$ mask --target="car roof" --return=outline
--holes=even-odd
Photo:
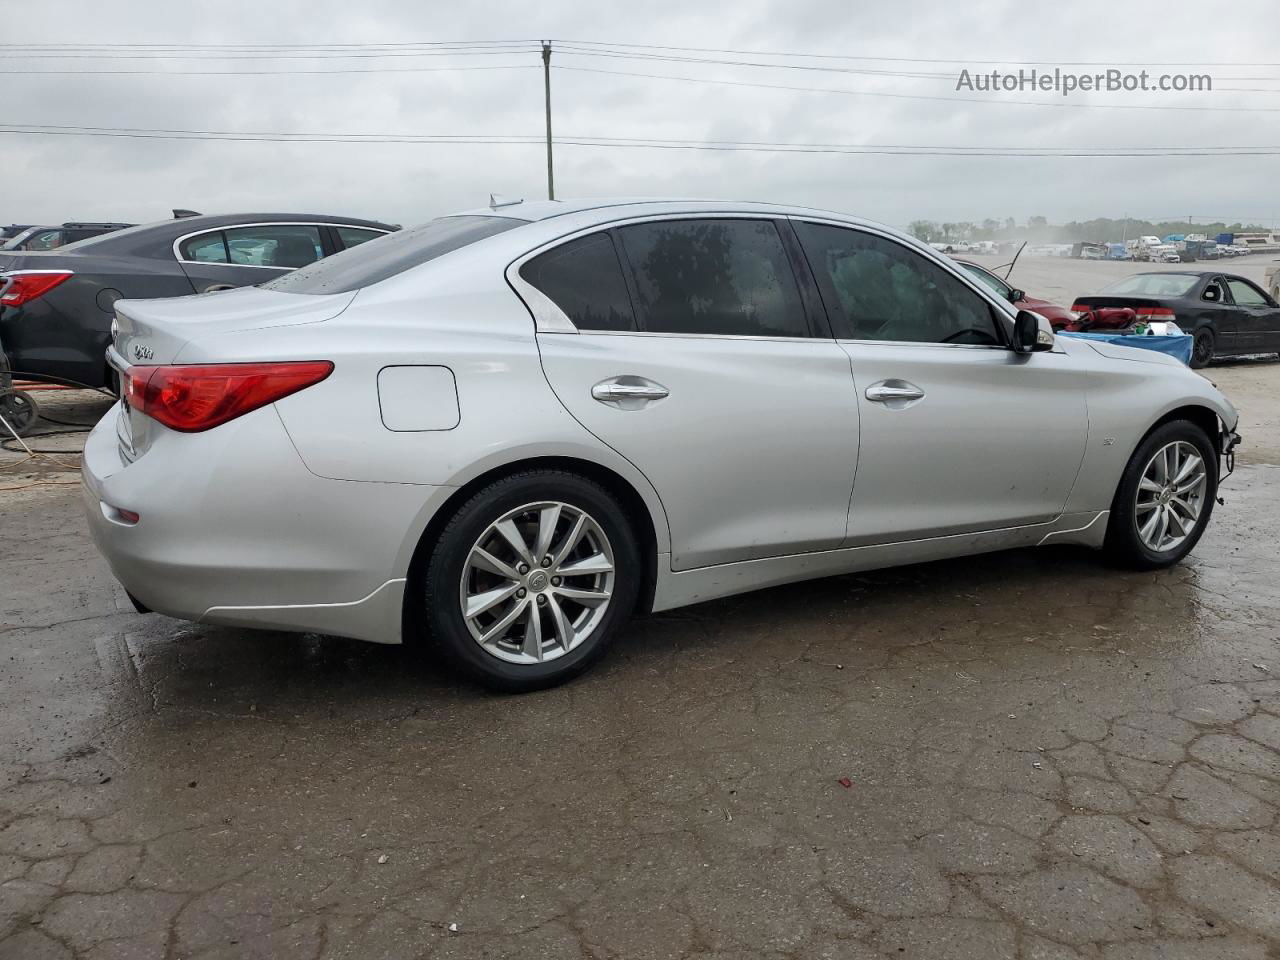
[[[591,198],[499,202],[494,205],[462,211],[449,216],[494,216],[533,222],[577,214],[599,213],[601,220],[615,219],[621,215],[619,208],[636,207],[636,215],[687,212],[748,212],[773,213],[780,216],[795,215],[833,216],[842,219],[852,219],[843,214],[800,206],[754,201],[733,201],[717,199],[687,198],[648,198],[622,197],[618,198]]]

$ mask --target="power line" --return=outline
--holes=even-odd
[[[1116,148],[951,146],[904,144],[791,143],[760,141],[712,141],[567,135],[556,139],[559,144],[588,147],[864,155],[917,155],[928,156],[1121,158],[1128,157],[1280,156],[1280,147],[1203,147],[1191,146],[1130,147]],[[130,138],[186,140],[217,140],[298,143],[395,143],[447,145],[460,144],[499,146],[544,145],[544,137],[536,134],[440,134],[414,135],[387,133],[296,133],[154,128],[135,128],[32,124],[0,124],[0,134],[125,137]]]
[[[836,88],[819,88],[746,81],[610,70],[603,68],[558,66],[553,69],[602,74],[767,89],[787,90],[791,91],[955,103],[962,102],[976,103],[1039,106],[1055,108],[1078,109],[1237,112],[1280,112],[1280,107],[1211,106],[1080,103],[1061,101],[1044,101],[896,93],[880,91],[860,91]]]
[[[1119,61],[1025,60],[982,60],[970,58],[939,58],[885,57],[861,55],[766,51],[753,49],[711,48],[596,41],[554,40],[558,44],[568,44],[723,54],[865,61],[996,66],[1004,65],[1021,66],[1042,66],[1047,63],[1063,66],[1091,66],[1108,67],[1131,66],[1178,66],[1187,69],[1202,67],[1236,66],[1247,67],[1280,67],[1280,63],[1199,62],[1195,63],[1144,61],[1123,62]]]
[[[1111,67],[1138,66],[1197,68],[1202,67],[1280,67],[1280,62],[1241,63],[1236,61],[1225,62],[1078,60],[1043,58],[1039,60],[905,57],[762,50],[758,48],[719,48],[576,39],[553,39],[553,44],[601,48],[621,48],[631,50],[669,51],[816,60],[1000,66],[1042,66],[1046,65]],[[510,40],[289,43],[259,42],[231,43],[96,43],[84,42],[32,43],[12,42],[0,43],[0,53],[17,50],[58,51],[122,50],[244,50],[248,51],[297,50],[435,49],[509,45],[538,45],[538,38]]]
[[[475,66],[350,68],[265,70],[26,70],[0,70],[0,75],[18,75],[22,76],[45,75],[102,76],[123,75],[143,75],[173,77],[184,76],[264,76],[420,73],[443,73],[465,71],[519,70],[537,67],[536,62]]]

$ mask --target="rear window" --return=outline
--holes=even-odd
[[[383,236],[314,263],[261,285],[265,289],[298,294],[329,294],[351,292],[371,285],[475,242],[520,226],[528,221],[499,217],[475,216],[443,218]]]
[[[1144,296],[1181,297],[1187,296],[1199,280],[1199,276],[1173,273],[1135,274],[1103,288],[1103,293]]]

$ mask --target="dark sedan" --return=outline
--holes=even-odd
[[[1101,329],[1131,326],[1138,322],[1172,321],[1195,338],[1191,367],[1202,367],[1216,357],[1280,352],[1280,305],[1253,282],[1243,277],[1213,271],[1193,272],[1146,272],[1129,276],[1103,289],[1099,294],[1076,298],[1071,311],[1079,318],[1073,326],[1082,329]]]
[[[65,379],[93,386],[112,385],[105,359],[115,300],[180,296],[259,283],[399,228],[390,224],[341,217],[287,214],[195,216],[134,227],[87,239],[50,252],[0,252],[0,342],[14,371]]]

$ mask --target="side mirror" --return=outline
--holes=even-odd
[[[1054,335],[1049,321],[1034,312],[1021,309],[1014,320],[1013,351],[1022,354],[1051,350],[1054,344]]]
[[[1008,292],[1007,298],[1010,303],[1016,303],[1025,299],[1026,297],[1026,292],[1020,289],[1014,288]]]

